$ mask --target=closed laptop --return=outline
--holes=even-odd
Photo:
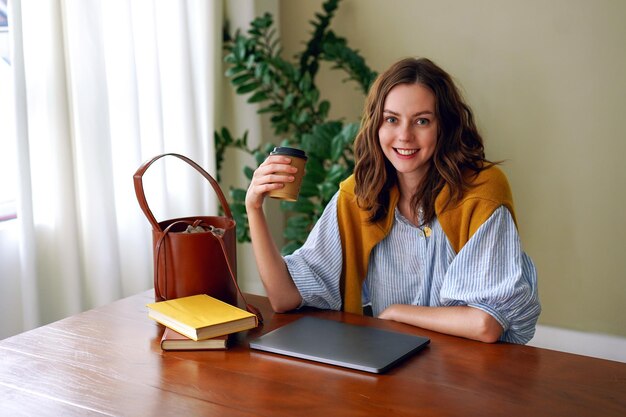
[[[383,373],[405,358],[425,347],[430,342],[428,338],[364,326],[354,325],[336,321],[306,316],[264,335],[250,342],[250,347],[254,349],[274,353],[375,373]]]

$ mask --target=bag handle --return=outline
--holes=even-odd
[[[191,166],[203,176],[210,184],[217,195],[223,209],[225,216],[231,219],[233,218],[230,208],[222,191],[215,179],[199,165],[190,159],[182,155],[174,153],[165,153],[157,156],[146,162],[139,167],[133,177],[135,192],[140,206],[154,230],[163,231],[160,226],[149,207],[145,195],[142,178],[144,174],[151,165],[159,159],[168,156],[172,156],[182,160]]]
[[[234,284],[239,296],[240,296],[244,303],[247,311],[257,316],[258,321],[261,325],[263,322],[263,317],[260,310],[254,306],[248,303],[237,282],[227,251],[225,244],[222,238],[223,233],[223,229],[216,228],[212,225],[208,225],[200,220],[197,220],[193,222],[186,220],[181,220],[171,224],[165,229],[163,234],[159,239],[156,244],[155,250],[157,254],[155,261],[155,270],[158,271],[159,258],[161,251],[161,247],[167,234],[169,233],[171,228],[176,224],[186,224],[195,227],[200,226],[207,229],[210,234],[219,242],[231,279]],[[163,294],[158,286],[158,279],[156,279],[155,286],[158,294]],[[166,299],[161,295],[162,300]],[[167,286],[164,291],[167,292]]]

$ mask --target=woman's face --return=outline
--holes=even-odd
[[[428,169],[430,161],[434,153],[437,140],[438,124],[435,114],[435,97],[431,90],[420,84],[399,84],[392,88],[386,97],[383,108],[383,120],[378,132],[379,140],[383,153],[397,171],[398,179],[406,184],[417,186],[421,181]]]

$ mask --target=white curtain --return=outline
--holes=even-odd
[[[12,0],[11,19],[18,147],[19,191],[17,230],[14,234],[19,267],[7,277],[7,268],[0,263],[0,278],[19,282],[12,294],[0,294],[0,304],[14,305],[12,320],[22,322],[22,331],[152,287],[152,259],[150,226],[139,209],[131,178],[142,162],[160,153],[175,152],[185,154],[214,173],[213,132],[216,126],[221,89],[221,38],[223,7],[222,1],[98,0]],[[215,201],[200,177],[177,160],[154,164],[145,177],[146,195],[157,219],[202,213],[215,208]]]

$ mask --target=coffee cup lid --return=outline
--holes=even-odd
[[[283,155],[296,157],[301,158],[306,160],[307,158],[306,153],[300,149],[288,147],[275,147],[271,153],[269,154],[274,155]]]

